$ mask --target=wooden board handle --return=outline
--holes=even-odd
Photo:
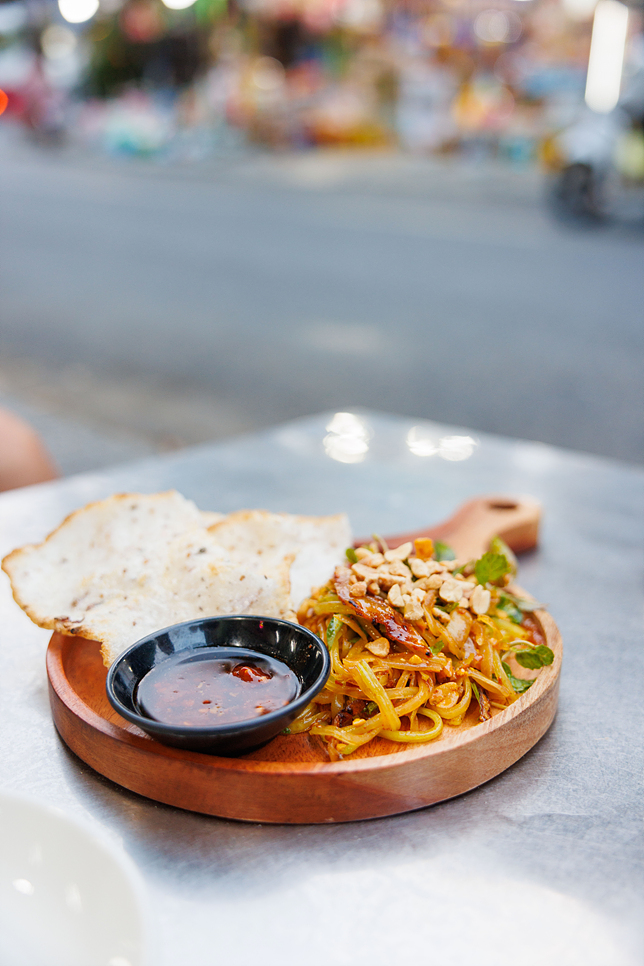
[[[492,538],[499,535],[516,554],[533,548],[537,545],[541,506],[539,502],[529,497],[493,496],[474,498],[462,505],[454,515],[443,523],[421,530],[385,537],[388,547],[394,548],[405,542],[421,537],[427,537],[445,542],[453,549],[460,561],[476,558],[486,551]],[[370,538],[356,542],[355,547],[370,542]]]

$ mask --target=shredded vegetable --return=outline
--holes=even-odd
[[[542,605],[517,596],[508,587],[517,569],[514,555],[498,538],[479,560],[462,563],[442,544],[437,551],[426,537],[390,550],[379,537],[370,545],[347,551],[347,566],[337,568],[332,579],[303,602],[298,612],[298,620],[321,637],[331,654],[331,672],[327,684],[289,729],[291,733],[306,732],[323,737],[332,761],[353,754],[376,737],[410,746],[438,739],[444,728],[460,726],[467,715],[481,722],[509,706],[529,688],[539,668],[552,663],[553,656],[531,611]]]

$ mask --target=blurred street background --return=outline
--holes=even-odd
[[[281,0],[195,0],[15,0],[0,4],[0,322],[0,403],[27,417],[41,431],[64,474],[244,432],[317,411],[369,407],[644,463],[644,109],[636,86],[644,68],[641,11],[612,0]],[[608,60],[594,94],[589,59],[601,10],[615,16],[620,73],[607,95]]]

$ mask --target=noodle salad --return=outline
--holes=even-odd
[[[368,546],[347,550],[347,565],[336,568],[333,578],[304,601],[298,611],[298,621],[325,640],[332,661],[328,683],[290,727],[290,733],[306,732],[324,737],[332,761],[352,754],[376,737],[408,745],[436,740],[446,726],[459,726],[472,705],[480,721],[488,720],[495,711],[509,707],[534,681],[520,676],[520,667],[534,671],[553,662],[553,656],[532,613],[539,605],[516,595],[507,587],[516,572],[516,561],[510,549],[497,537],[480,559],[461,564],[447,546],[424,537],[390,550],[380,537]]]

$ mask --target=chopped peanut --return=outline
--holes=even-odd
[[[447,602],[457,602],[462,597],[460,583],[451,576],[442,582],[439,591],[439,595],[441,599]]]
[[[380,566],[385,562],[385,558],[383,554],[378,552],[371,554],[369,558],[365,558],[365,563],[374,568],[378,568]]]
[[[366,643],[366,649],[376,656],[379,657],[386,657],[390,651],[390,644],[387,638],[381,637]]]
[[[457,704],[459,699],[459,685],[455,682],[448,682],[434,688],[430,700],[430,704],[435,707],[441,708],[447,710]]]
[[[428,570],[430,575],[438,573],[443,573],[445,569],[443,563],[438,561],[434,561],[430,560],[427,563]]]
[[[388,564],[387,570],[390,574],[403,576],[411,579],[412,574],[411,570],[401,561],[393,561]]]
[[[470,608],[475,614],[480,615],[487,613],[490,605],[491,599],[490,591],[479,585],[477,585],[472,594],[469,601]]]
[[[415,577],[420,578],[429,576],[430,571],[426,562],[417,557],[412,557],[409,561],[410,568]]]
[[[360,577],[367,580],[377,579],[379,575],[379,572],[363,563],[357,563],[352,566],[352,571]]]
[[[420,620],[424,617],[422,606],[418,600],[410,598],[408,602],[405,603],[404,616],[406,620],[416,621]]]
[[[393,584],[402,585],[406,583],[406,577],[399,575],[393,575],[380,571],[378,574],[378,580],[382,588],[388,591]]]
[[[407,559],[412,549],[412,542],[406,542],[396,548],[388,550],[384,555],[386,560],[390,562],[397,560],[401,561]]]

